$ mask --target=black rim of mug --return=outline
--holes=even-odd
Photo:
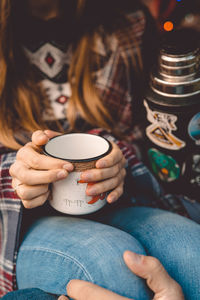
[[[102,154],[95,157],[94,157],[87,159],[73,159],[61,158],[57,156],[55,156],[49,153],[48,152],[45,147],[48,143],[43,146],[42,145],[43,153],[46,155],[54,158],[64,160],[73,163],[80,163],[89,162],[93,161],[98,160],[103,157],[107,155],[111,152],[112,148],[112,146],[111,142],[107,139],[101,136],[89,134],[87,133],[70,133],[68,134],[64,134],[56,136],[50,139],[49,141],[53,141],[52,140],[66,135],[66,136],[70,134],[70,135],[83,134],[89,135],[91,136],[95,136],[104,139],[108,144],[108,150]]]

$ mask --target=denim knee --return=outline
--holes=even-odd
[[[200,299],[200,229],[200,225],[186,218],[173,213],[159,210],[155,210],[154,212],[146,212],[146,216],[148,216],[149,232],[146,236],[142,230],[140,234],[133,235],[143,244],[149,254],[155,256],[160,259],[171,276],[182,286],[185,297],[189,300],[196,300]],[[152,241],[150,244],[150,236]],[[152,237],[156,236],[156,238]]]
[[[17,280],[19,288],[26,288],[35,287],[54,294],[66,294],[66,286],[69,281],[74,278],[90,281],[111,290],[124,296],[136,299],[149,299],[148,292],[145,282],[130,272],[123,261],[123,252],[128,249],[138,253],[145,254],[144,248],[141,245],[135,238],[124,232],[115,228],[95,222],[76,218],[54,217],[42,219],[32,226],[21,245],[17,260]]]
[[[200,225],[186,218],[179,215],[162,210],[144,207],[132,207],[115,213],[110,216],[109,224],[110,224],[127,232],[136,238],[146,250],[149,255],[157,257],[162,263],[172,277],[182,286],[186,299],[196,300],[200,299],[200,252]]]

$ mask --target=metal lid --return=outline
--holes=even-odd
[[[181,82],[176,80],[172,80],[172,77],[170,81],[165,78],[160,74],[152,74],[151,76],[150,85],[153,91],[161,95],[173,97],[185,97],[192,96],[198,94],[200,94],[200,74],[197,76],[195,76],[189,80],[188,79],[187,77],[183,77]]]
[[[173,35],[169,36],[168,43],[166,41],[162,49],[161,49],[158,61],[158,66],[152,70],[150,81],[150,86],[153,91],[158,94],[169,97],[174,97],[181,98],[195,95],[200,94],[200,49],[196,45],[193,40],[193,43],[188,36],[184,36],[184,32],[175,32]]]
[[[159,72],[164,76],[180,76],[195,75],[199,68],[200,60],[200,54],[199,49],[196,49],[196,50],[185,55],[175,55],[167,54],[165,51],[161,50],[159,58]]]

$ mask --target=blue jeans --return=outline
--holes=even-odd
[[[32,225],[21,244],[17,260],[17,281],[19,289],[32,288],[39,288],[54,295],[66,294],[66,286],[70,279],[76,278],[90,281],[126,297],[142,300],[151,299],[150,294],[145,282],[130,272],[123,262],[122,255],[126,249],[139,253],[157,257],[162,263],[170,275],[182,286],[186,299],[196,300],[200,298],[200,226],[192,221],[180,216],[162,210],[142,207],[129,207],[95,218],[98,222],[90,220],[66,216],[46,217],[37,221]]]
[[[11,292],[5,295],[2,299],[5,300],[57,300],[58,298],[58,296],[52,295],[45,292],[39,289],[35,288],[32,288],[28,289],[20,290],[12,292]]]

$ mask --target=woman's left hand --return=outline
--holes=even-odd
[[[106,156],[100,159],[96,163],[96,169],[93,169],[82,172],[81,176],[81,180],[88,182],[96,182],[92,185],[88,185],[86,192],[88,196],[93,196],[98,195],[105,192],[110,192],[107,197],[107,201],[110,203],[117,201],[123,193],[124,180],[126,173],[125,167],[126,161],[120,149],[116,144],[112,142],[113,147],[111,153]]]

